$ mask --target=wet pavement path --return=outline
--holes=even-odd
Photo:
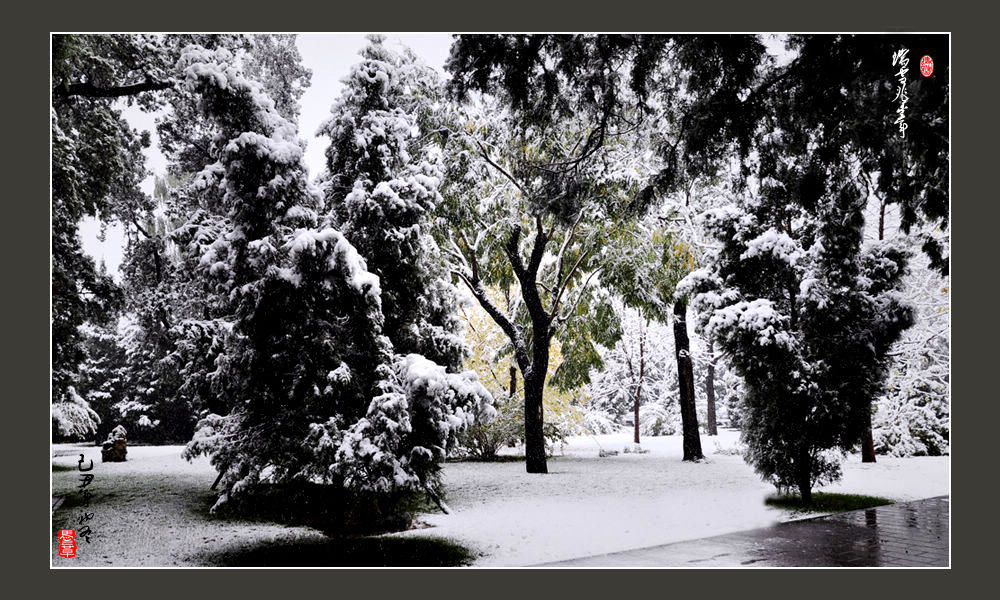
[[[655,567],[659,566],[714,567],[725,566],[786,567],[790,566],[819,567],[847,566],[860,567],[947,567],[949,563],[949,496],[928,499],[848,512],[817,518],[779,524],[774,526],[708,538],[538,565],[546,567]]]

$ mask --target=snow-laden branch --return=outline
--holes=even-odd
[[[475,140],[475,142],[479,148],[482,156],[487,162],[490,165],[500,172],[509,180],[513,183],[522,194],[526,195],[526,191],[518,181],[504,168],[497,163],[490,157],[488,152],[484,145],[479,140]]]
[[[459,271],[452,271],[465,283],[480,305],[497,324],[510,340],[514,348],[514,354],[523,375],[527,372],[530,364],[530,360],[523,337],[514,322],[490,300],[487,293],[480,280],[472,278]]]
[[[61,85],[54,87],[52,91],[53,97],[60,98],[66,98],[74,96],[79,96],[91,98],[116,98],[135,95],[146,92],[155,91],[161,91],[173,87],[172,82],[147,80],[141,83],[122,86],[101,87],[88,82]]]

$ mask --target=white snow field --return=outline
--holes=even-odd
[[[738,455],[716,454],[717,449],[733,448],[739,433],[722,429],[718,437],[701,436],[706,462],[682,463],[681,436],[643,438],[644,454],[622,454],[632,435],[624,433],[570,438],[566,447],[548,462],[549,475],[527,475],[523,462],[450,462],[443,465],[449,514],[421,514],[419,519],[432,527],[391,534],[450,538],[479,553],[476,566],[521,566],[694,539],[768,525],[799,516],[763,504],[774,487],[762,482]],[[220,549],[272,541],[321,539],[323,534],[311,528],[213,519],[207,513],[215,471],[204,457],[189,463],[180,457],[182,446],[130,446],[127,463],[100,463],[100,450],[92,446],[66,444],[53,447],[54,493],[72,493],[76,463],[80,451],[96,461],[94,493],[114,495],[114,502],[103,501],[92,523],[99,535],[87,558],[73,563],[112,566],[199,565],[200,558]],[[949,457],[879,458],[877,464],[862,464],[856,454],[845,459],[843,480],[822,490],[882,496],[901,501],[949,494]],[[59,508],[57,519],[75,515],[79,508]],[[620,451],[617,456],[598,457],[599,448]],[[84,559],[86,544],[81,544],[79,558]]]
[[[620,452],[633,441],[630,433],[572,437],[561,455],[548,460],[549,475],[530,475],[524,472],[524,463],[448,463],[444,470],[447,498],[452,514],[422,515],[422,520],[436,527],[435,535],[451,538],[481,553],[475,564],[487,566],[528,565],[682,541],[770,525],[783,520],[815,515],[796,515],[764,504],[765,497],[775,492],[772,485],[762,482],[740,456],[716,454],[717,448],[728,449],[736,445],[739,433],[723,429],[717,437],[700,436],[706,462],[682,463],[681,436],[643,437],[641,446],[647,454],[624,454]],[[820,491],[875,495],[901,501],[949,494],[949,457],[879,458],[876,464],[861,464],[859,455],[851,455],[843,463],[843,480]],[[599,448],[619,451],[619,455],[599,458]]]

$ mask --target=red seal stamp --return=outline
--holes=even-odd
[[[75,538],[75,530],[71,529],[61,529],[58,534],[59,546],[58,555],[65,558],[71,558],[75,557],[77,548]]]
[[[921,74],[925,77],[929,77],[933,73],[934,65],[932,58],[928,55],[924,55],[920,60],[919,66]]]

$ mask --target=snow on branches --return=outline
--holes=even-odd
[[[700,220],[720,243],[705,268],[692,272],[677,286],[680,292],[692,295],[706,333],[716,339],[746,383],[746,396],[741,405],[748,462],[763,476],[782,488],[798,488],[807,499],[813,485],[837,478],[840,469],[830,450],[849,451],[861,440],[870,406],[884,383],[889,348],[913,322],[913,307],[898,293],[909,255],[891,244],[861,245],[862,204],[857,186],[833,172],[825,174],[834,187],[815,197],[788,199],[783,190],[814,183],[817,173],[807,170],[781,173],[785,186],[769,185],[734,205],[707,211]]]
[[[358,490],[436,489],[438,464],[458,434],[475,416],[489,414],[491,398],[471,373],[456,374],[418,354],[398,354],[382,313],[392,274],[371,272],[369,256],[336,226],[338,219],[320,215],[320,196],[307,182],[295,127],[278,113],[260,85],[246,79],[229,51],[188,47],[177,67],[184,73],[186,85],[199,94],[201,111],[218,126],[212,162],[198,181],[207,195],[220,188],[225,219],[205,219],[216,239],[209,241],[195,231],[185,234],[195,248],[206,248],[197,262],[204,277],[223,276],[218,305],[230,307],[234,324],[213,385],[227,401],[228,415],[207,415],[187,450],[187,457],[208,453],[222,474],[219,507],[268,483],[316,482]],[[380,202],[391,205],[396,195],[418,189],[432,194],[436,182],[412,172],[404,187],[376,186]]]

